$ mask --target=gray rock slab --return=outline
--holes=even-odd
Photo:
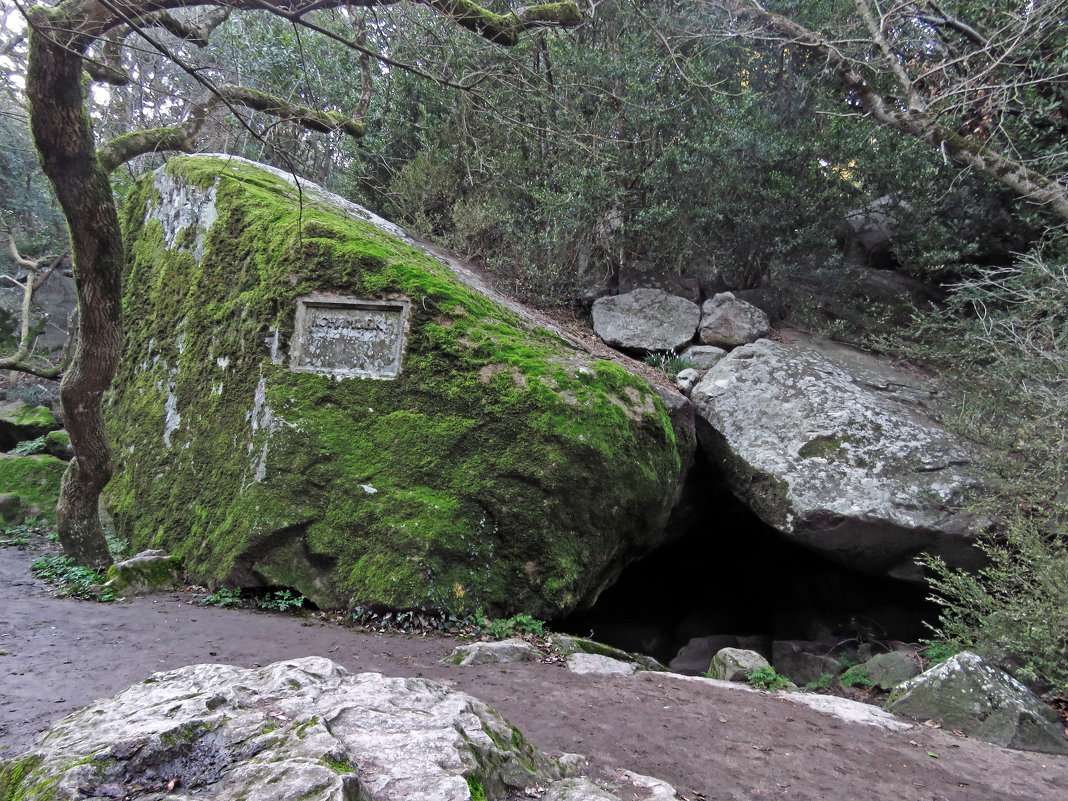
[[[700,340],[702,344],[726,349],[730,349],[756,340],[767,335],[770,329],[770,320],[762,310],[745,301],[738,299],[730,292],[723,292],[706,301],[701,307]]]
[[[44,797],[72,801],[89,796],[107,796],[139,785],[154,797],[188,801],[203,797],[224,800],[244,798],[391,801],[456,801],[470,797],[468,777],[476,778],[490,798],[518,793],[533,785],[546,786],[560,777],[553,763],[480,700],[424,679],[388,678],[374,673],[352,674],[324,657],[306,657],[252,670],[223,665],[198,665],[160,674],[59,721],[43,735],[29,757],[38,763],[22,784],[29,790],[46,777],[56,785],[18,797],[30,801]]]
[[[895,651],[875,656],[861,664],[857,668],[864,670],[874,686],[882,690],[890,690],[899,684],[919,675],[921,671],[914,655],[906,652]]]
[[[699,370],[705,370],[711,368],[720,360],[727,355],[727,351],[719,347],[708,345],[692,345],[684,350],[679,354],[680,358],[687,360]]]
[[[577,674],[585,674],[619,676],[631,675],[638,670],[638,665],[633,662],[628,662],[602,655],[578,652],[570,654],[567,658],[567,666],[570,671]]]
[[[983,483],[975,461],[963,444],[936,422],[926,408],[936,406],[935,392],[902,371],[877,361],[763,340],[738,348],[710,369],[690,394],[700,419],[709,425],[698,429],[706,452],[722,468],[732,491],[767,523],[797,542],[859,570],[910,580],[922,580],[914,555],[925,549],[962,568],[978,565],[979,555],[972,545],[977,522],[964,512],[967,493]]]
[[[829,646],[820,642],[786,640],[782,641],[777,640],[772,643],[772,664],[777,672],[788,677],[795,682],[802,685],[820,680],[823,674],[839,675],[843,669],[837,656],[828,654]]]
[[[608,345],[615,348],[640,352],[659,351],[675,351],[689,344],[694,337],[701,317],[700,308],[692,301],[654,289],[637,289],[625,294],[601,298],[594,302],[592,310],[594,332]]]
[[[890,696],[887,709],[920,720],[935,720],[948,729],[955,729],[982,740],[1013,749],[1058,754],[1068,754],[1068,740],[1064,735],[1064,726],[1059,714],[1014,678],[970,652],[962,652],[898,686]]]
[[[790,702],[805,706],[848,722],[872,726],[892,731],[900,731],[912,728],[912,724],[876,706],[836,696],[801,693],[786,693],[781,696]]]
[[[441,661],[449,664],[461,666],[516,663],[536,660],[542,657],[541,652],[532,645],[521,639],[509,639],[495,642],[481,642],[458,646]]]

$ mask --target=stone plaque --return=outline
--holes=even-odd
[[[341,297],[310,296],[298,299],[290,364],[291,370],[317,373],[338,378],[361,377],[392,379],[399,373],[405,340],[406,322],[409,305],[407,301],[383,301]]]

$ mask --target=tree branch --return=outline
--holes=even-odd
[[[354,138],[363,137],[365,130],[363,125],[338,112],[326,112],[291,103],[272,95],[236,85],[221,85],[214,88],[192,105],[188,121],[178,125],[138,131],[117,137],[97,150],[97,156],[104,170],[110,172],[135,157],[149,153],[171,151],[190,152],[194,149],[195,141],[208,117],[222,106],[230,108],[237,106],[259,111],[282,120],[293,121],[310,130],[321,132],[341,131]]]

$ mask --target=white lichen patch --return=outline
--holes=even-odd
[[[205,191],[189,187],[186,183],[178,181],[164,171],[157,171],[153,183],[163,202],[156,208],[150,209],[148,213],[160,222],[163,229],[166,247],[170,249],[191,250],[194,259],[200,263],[204,255],[204,233],[210,229],[217,218],[216,199],[216,190],[214,186]],[[187,238],[182,236],[189,228],[195,228],[193,247],[189,249]]]

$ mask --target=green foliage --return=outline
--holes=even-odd
[[[474,774],[466,774],[464,777],[468,785],[471,801],[486,801],[487,797],[482,783],[479,777]]]
[[[0,529],[0,545],[17,546],[27,545],[33,536],[43,534],[47,528],[45,522],[33,516],[19,524]]]
[[[110,589],[99,587],[105,580],[103,571],[74,564],[73,558],[60,555],[51,555],[36,559],[31,565],[31,570],[36,576],[54,587],[53,594],[59,597],[75,597],[106,602],[115,600],[115,595]]]
[[[506,639],[517,634],[527,634],[540,637],[547,633],[546,624],[542,621],[523,613],[521,613],[506,619],[482,619],[482,631],[494,639]]]
[[[869,688],[874,685],[866,669],[859,666],[852,666],[838,677],[839,684],[843,687],[852,688],[854,687],[864,689]]]
[[[806,690],[816,692],[830,690],[833,686],[835,682],[835,675],[830,673],[822,673],[816,681],[810,682],[805,687]]]
[[[241,597],[242,592],[240,588],[229,588],[223,587],[210,594],[200,601],[200,605],[212,605],[219,606],[223,608],[239,608],[245,605]]]
[[[768,691],[776,691],[787,688],[790,684],[790,680],[785,676],[778,674],[771,666],[765,666],[748,671],[746,675],[747,681],[751,686]]]
[[[920,560],[927,571],[933,599],[941,608],[939,623],[931,628],[940,643],[938,654],[967,649],[989,657],[1011,656],[1025,679],[1033,678],[1059,692],[1068,692],[1068,542],[1063,534],[1057,535],[1040,529],[1032,519],[1016,517],[1000,536],[983,537],[980,546],[989,561],[987,566],[974,573],[949,568],[940,559],[926,555]]]
[[[962,646],[957,644],[939,641],[927,641],[920,655],[932,665],[938,664],[954,656],[963,650]]]
[[[10,455],[26,456],[41,453],[45,451],[47,447],[45,436],[42,436],[35,439],[22,441],[9,451]]]
[[[306,598],[302,595],[297,594],[288,589],[280,589],[258,599],[257,598],[256,605],[259,609],[283,612],[291,611],[299,609],[304,605]]]

